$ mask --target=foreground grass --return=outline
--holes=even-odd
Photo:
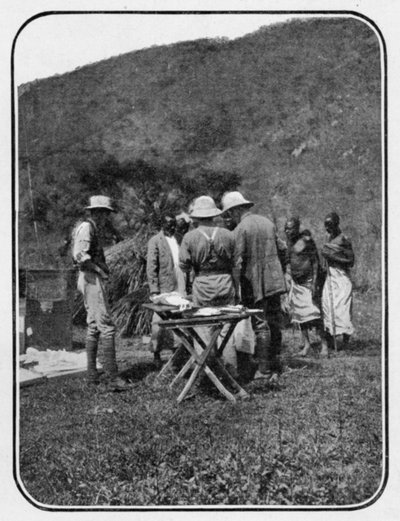
[[[249,384],[250,399],[233,406],[215,394],[202,394],[177,406],[175,393],[155,383],[151,365],[142,361],[126,370],[134,384],[132,390],[122,394],[109,394],[87,389],[83,378],[55,381],[22,390],[20,404],[20,476],[27,490],[35,500],[48,505],[352,505],[369,499],[379,488],[382,472],[381,367],[379,331],[373,330],[372,321],[378,312],[370,297],[358,306],[362,313],[355,321],[361,334],[353,350],[323,361],[314,356],[301,362],[292,356],[295,349],[291,333],[286,333],[286,369],[279,389],[260,383]],[[366,312],[373,313],[366,322]]]

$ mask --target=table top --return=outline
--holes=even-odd
[[[146,303],[142,304],[142,307],[151,310],[155,312],[163,312],[180,313],[179,307],[170,305],[162,304],[156,304],[149,302],[150,303]]]
[[[259,309],[248,309],[244,308],[242,311],[222,312],[220,314],[212,315],[193,315],[199,308],[180,311],[178,307],[174,306],[147,303],[142,306],[157,313],[162,317],[162,321],[158,322],[160,326],[174,326],[207,325],[217,324],[222,322],[227,323],[238,322],[246,318],[263,313],[263,310]]]

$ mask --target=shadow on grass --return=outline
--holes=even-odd
[[[136,381],[141,381],[145,379],[149,374],[158,372],[153,362],[145,361],[141,362],[134,363],[136,364],[131,367],[126,369],[120,373],[121,377],[122,377],[133,382]]]
[[[246,391],[251,395],[268,395],[272,393],[275,394],[284,391],[286,387],[283,381],[279,379],[279,382],[273,383],[261,379],[259,380],[254,380],[248,383],[246,387]]]
[[[73,340],[72,343],[72,351],[81,351],[85,350],[85,343],[80,341]]]
[[[319,363],[318,359],[314,359],[310,358],[294,356],[292,355],[281,359],[285,367],[291,369],[304,369],[302,368],[311,369],[319,367],[320,363]]]

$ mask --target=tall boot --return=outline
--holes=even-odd
[[[267,330],[263,329],[255,332],[255,358],[258,364],[258,369],[257,373],[265,374],[269,371],[268,360],[268,351],[270,336]]]
[[[278,375],[282,373],[282,364],[280,356],[282,343],[281,320],[281,312],[277,312],[271,314],[268,320],[268,324],[270,331],[270,342],[267,350],[268,352],[268,369],[273,373]]]
[[[97,339],[88,338],[90,339],[86,339],[86,343],[85,348],[86,346],[87,362],[87,377],[88,383],[93,384],[97,384],[99,380],[99,376],[97,371],[96,358],[97,360],[98,343]]]
[[[104,367],[104,368],[108,382],[108,390],[113,391],[121,391],[125,390],[130,387],[125,380],[118,376],[118,370],[116,360],[115,346],[115,342],[114,337],[111,337],[103,339]]]
[[[258,365],[254,358],[248,353],[237,351],[237,360],[238,372],[239,378],[246,382],[252,380],[257,369]]]
[[[254,380],[267,378],[271,382],[276,382],[281,371],[281,366],[279,356],[279,345],[275,344],[271,341],[270,333],[266,330],[256,332],[255,355],[258,361],[258,369],[254,376]]]
[[[111,379],[117,376],[118,371],[117,367],[115,349],[115,342],[114,337],[111,337],[103,339],[103,347],[104,369],[107,378]]]

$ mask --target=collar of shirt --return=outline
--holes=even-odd
[[[178,266],[179,264],[179,246],[174,236],[169,237],[165,235],[164,236],[169,246],[173,258],[174,266]]]

